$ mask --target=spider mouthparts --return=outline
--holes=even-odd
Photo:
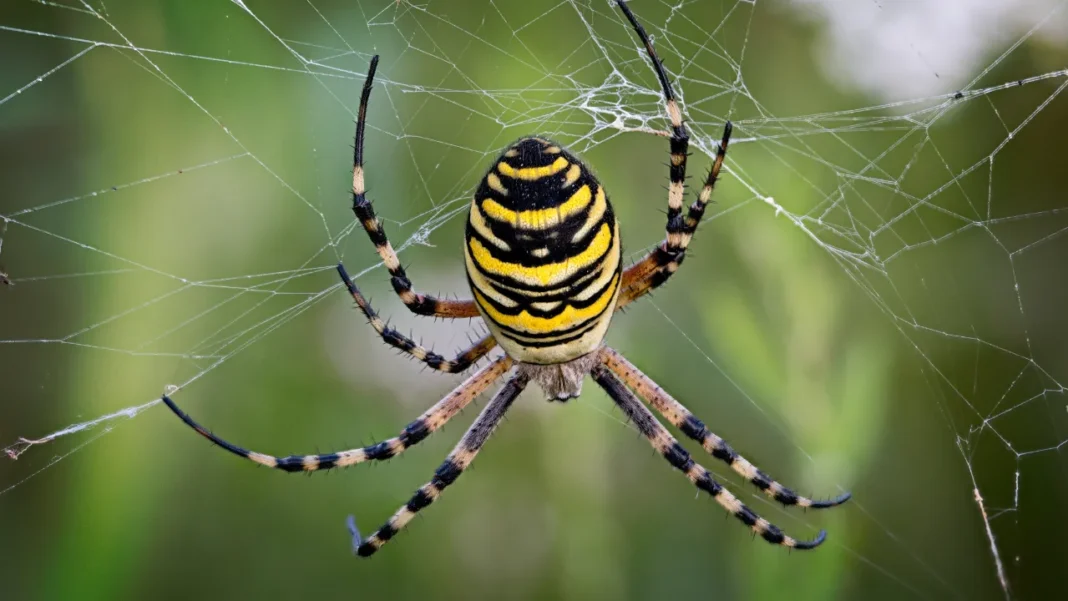
[[[346,520],[346,525],[352,537],[352,547],[353,553],[356,553],[363,542],[363,539],[358,529],[353,515],[349,515]]]

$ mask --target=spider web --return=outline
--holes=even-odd
[[[238,395],[237,364],[256,359],[343,298],[332,269],[343,258],[362,286],[383,279],[345,199],[352,119],[367,63],[374,52],[383,56],[369,121],[368,159],[371,191],[405,262],[450,249],[480,171],[510,140],[533,131],[550,135],[603,166],[631,153],[659,178],[667,147],[661,93],[632,32],[609,3],[566,0],[556,3],[333,2],[279,3],[233,0],[161,21],[172,7],[135,2],[13,2],[0,11],[0,45],[22,49],[4,68],[0,115],[6,142],[0,241],[0,326],[5,454],[12,460],[0,470],[0,502],[10,502],[51,467],[109,444],[107,434],[152,414],[166,385],[195,397],[219,385]],[[769,231],[786,237],[823,276],[799,270],[773,276],[859,299],[838,309],[877,315],[878,341],[902,351],[872,381],[910,380],[912,398],[843,398],[839,403],[877,403],[886,422],[896,410],[917,415],[930,432],[870,430],[883,454],[905,453],[912,436],[935,436],[952,454],[957,481],[973,515],[959,520],[971,545],[982,549],[991,591],[1008,599],[1052,580],[1028,567],[1063,565],[1063,550],[1034,544],[1034,529],[1063,538],[1068,439],[1064,257],[1068,257],[1068,205],[1058,181],[1068,82],[1064,46],[1068,16],[1063,2],[976,3],[633,2],[678,85],[692,137],[691,175],[711,159],[725,119],[736,124],[723,187],[686,269],[712,255],[740,272],[776,263],[753,249]],[[741,367],[749,358],[719,359],[744,347],[716,346],[690,327],[721,328],[714,316],[679,316],[689,288],[712,296],[701,308],[711,314],[733,299],[689,279],[635,310],[697,356],[693,369],[712,366],[761,423],[761,433],[802,456],[811,472],[829,471],[816,442]],[[850,478],[822,480],[855,492],[857,520],[886,551],[878,556],[845,540],[837,543],[870,581],[912,598],[964,597],[966,575],[951,575],[922,549],[921,537],[854,485],[885,463],[870,450]],[[638,179],[608,187],[633,216],[652,217],[667,195]],[[775,53],[778,37],[812,35],[822,30],[820,74]],[[661,238],[662,227],[630,217],[629,252],[637,257]],[[918,483],[904,493],[874,484],[867,492],[911,505],[912,521],[926,519]],[[455,290],[460,272],[439,276],[414,269],[416,287]],[[842,328],[842,318],[812,312],[798,318],[813,330]],[[437,346],[459,345],[454,329],[436,329]],[[380,288],[379,310],[396,314],[398,305]],[[739,243],[720,257],[716,236]]]

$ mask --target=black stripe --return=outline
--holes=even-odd
[[[682,233],[686,231],[686,219],[679,213],[669,217],[666,227],[666,231],[669,233]]]
[[[718,497],[723,491],[723,487],[716,481],[712,477],[710,473],[705,469],[703,473],[696,481],[695,484],[698,488],[707,492],[714,497]]]
[[[367,447],[365,450],[367,458],[371,460],[384,460],[393,457],[395,453],[388,441],[383,441],[383,442]]]
[[[449,363],[442,355],[432,352],[428,352],[424,361],[430,368],[441,371],[445,369],[445,366]]]
[[[490,168],[476,189],[475,198],[480,200],[489,198],[512,210],[524,210],[550,208],[558,205],[566,200],[584,185],[589,185],[593,193],[599,185],[598,181],[592,174],[582,161],[569,154],[554,155],[549,165],[561,156],[569,161],[569,166],[554,175],[533,180],[522,180],[503,175],[498,171],[496,161]],[[579,177],[565,187],[567,173],[574,165],[578,165],[580,169]],[[502,193],[489,186],[488,177],[491,173],[497,177],[506,193]]]
[[[492,171],[488,173],[496,176],[506,192],[502,193],[490,186],[488,181],[484,178],[477,189],[475,199],[481,209],[485,200],[491,199],[505,208],[516,211],[524,211],[556,208],[568,200],[584,186],[589,188],[592,202],[601,186],[597,180],[578,159],[572,159],[570,165],[554,175],[534,180],[527,180],[511,178]],[[573,181],[567,182],[568,171],[576,165],[580,168],[579,176]],[[488,219],[495,219],[488,215]]]
[[[277,468],[289,472],[295,472],[304,471],[304,456],[294,455],[293,455],[282,458],[276,458],[277,464]]]
[[[735,451],[727,444],[724,442],[713,449],[712,453],[713,457],[729,464],[733,464],[736,461],[738,457]]]
[[[398,531],[391,523],[387,522],[386,524],[381,527],[375,535],[379,539],[384,542],[389,541]]]
[[[785,535],[779,528],[774,525],[769,523],[765,531],[761,534],[762,538],[768,542],[775,544],[780,544],[784,541]]]
[[[429,436],[430,430],[425,419],[418,419],[407,426],[399,437],[405,447],[409,447],[420,442]]]
[[[531,341],[518,338],[507,332],[501,332],[501,336],[509,339],[528,348],[548,348],[567,344],[583,337],[598,324],[592,323],[582,331],[569,336],[557,339]]]
[[[775,493],[774,498],[777,501],[785,505],[796,505],[798,502],[798,495],[787,489],[783,489]]]
[[[706,204],[696,202],[690,207],[687,220],[691,223],[686,225],[682,230],[683,233],[694,234],[700,221],[702,220],[707,204]]]
[[[421,488],[420,488],[410,500],[407,504],[408,511],[417,512],[431,504],[433,502],[433,498]]]
[[[753,526],[758,519],[758,516],[750,509],[746,506],[742,505],[739,511],[735,515],[738,519],[748,526]]]
[[[531,230],[517,229],[511,223],[496,221],[486,215],[484,220],[494,236],[507,244],[510,250],[503,250],[476,230],[468,221],[465,232],[469,244],[471,238],[475,238],[498,260],[527,267],[533,267],[560,262],[576,256],[586,250],[606,224],[613,235],[615,231],[614,214],[608,206],[601,217],[579,241],[572,241],[573,237],[586,225],[593,202],[584,209],[569,217],[559,224],[545,230]],[[535,256],[531,251],[545,249],[549,252],[544,256]]]
[[[331,454],[318,456],[319,461],[317,469],[330,469],[335,467],[340,458],[338,454],[335,453]]]
[[[688,138],[684,137],[673,137],[670,141],[670,150],[672,157],[669,174],[671,183],[680,183],[684,181],[686,170],[686,160],[688,149]],[[674,164],[674,156],[681,156],[682,159],[678,165]]]
[[[582,279],[601,268],[606,258],[613,250],[613,246],[610,242],[604,253],[595,258],[590,264],[578,270],[566,279],[552,284],[547,287],[529,284],[504,275],[495,274],[482,267],[473,256],[471,262],[484,277],[490,281],[521,290],[527,290],[535,292],[556,290],[562,288],[573,287],[575,282]],[[496,256],[491,252],[491,256]],[[487,247],[488,250],[493,247]]]
[[[536,302],[551,302],[559,300],[567,300],[571,298],[575,289],[580,286],[584,286],[599,275],[599,271],[592,271],[581,278],[564,286],[528,292],[507,287],[497,282],[488,282],[491,290],[520,304]],[[471,288],[477,289],[485,294],[483,288],[477,288],[468,274],[468,281]],[[500,306],[494,301],[487,297],[488,301],[495,307]],[[508,308],[500,305],[503,310]],[[537,296],[531,293],[537,291]]]
[[[487,316],[500,330],[511,338],[519,337],[531,341],[543,341],[576,333],[580,336],[583,332],[579,332],[579,330],[587,330],[596,325],[605,312],[612,308],[609,302],[603,309],[593,316],[573,326],[566,328],[543,333],[532,333],[519,330],[506,326]],[[527,345],[522,339],[517,341]],[[553,343],[560,344],[560,340]]]
[[[377,248],[384,248],[388,243],[388,239],[381,223],[378,223],[378,228],[373,230],[367,228],[366,225],[363,226],[367,234],[373,245]],[[363,221],[361,219],[361,225],[363,225]]]
[[[387,343],[409,353],[416,347],[415,343],[409,338],[401,334],[395,329],[387,327],[383,329],[381,336]]]
[[[487,303],[500,313],[511,316],[515,316],[525,311],[532,316],[542,318],[550,318],[558,316],[569,307],[580,309],[587,308],[599,301],[605,293],[611,290],[614,284],[618,284],[617,278],[613,276],[585,300],[580,300],[573,298],[590,290],[588,285],[580,288],[577,286],[573,287],[566,297],[559,301],[546,301],[539,297],[523,297],[515,299],[518,304],[514,306],[507,306],[499,303],[480,289]],[[533,303],[559,302],[555,309],[545,310],[534,308]],[[601,273],[597,272],[591,279],[599,278]],[[618,266],[615,276],[619,274]]]
[[[519,153],[514,157],[507,157],[502,154],[497,162],[505,162],[513,168],[519,168],[545,166],[552,164],[559,156],[570,159],[574,159],[559,145],[546,138],[542,138],[548,145],[532,137],[524,137],[509,146],[508,150],[515,150]],[[554,145],[562,149],[559,154],[550,154],[543,152],[546,147]]]
[[[614,236],[615,224],[614,216],[607,211],[589,230],[582,239],[576,242],[571,241],[575,234],[586,224],[589,208],[581,212],[565,220],[562,224],[539,232],[516,229],[501,222],[486,221],[494,236],[509,246],[509,250],[505,250],[483,235],[468,222],[465,234],[467,243],[474,239],[487,249],[493,257],[501,261],[526,267],[534,267],[561,262],[573,258],[586,250],[606,224]],[[545,249],[545,256],[536,256],[533,251]]]
[[[431,483],[440,491],[453,483],[463,471],[461,467],[450,457],[436,470]]]
[[[688,437],[699,442],[703,442],[704,437],[708,434],[707,428],[702,421],[692,414],[689,414],[680,426],[680,430]]]
[[[686,472],[694,465],[694,462],[685,449],[676,441],[663,451],[664,458],[673,466],[681,471]]]

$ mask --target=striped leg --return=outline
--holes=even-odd
[[[811,549],[821,544],[827,537],[822,529],[812,541],[797,540],[786,535],[777,527],[755,513],[715,480],[707,469],[695,463],[684,448],[678,443],[629,389],[603,364],[595,367],[591,374],[594,379],[637,426],[640,431],[671,465],[683,472],[697,488],[708,493],[723,507],[768,542],[795,549]]]
[[[689,209],[685,217],[679,216],[674,219],[670,219],[667,228],[667,238],[644,258],[624,271],[622,289],[616,306],[617,310],[663,284],[673,275],[684,260],[686,251],[710,201],[726,154],[733,127],[729,120],[725,126],[723,137],[719,145],[716,158],[710,170],[700,193]]]
[[[353,212],[364,228],[391,276],[391,284],[403,303],[415,314],[448,318],[471,318],[480,316],[473,300],[445,300],[417,293],[413,289],[410,281],[387,237],[383,227],[366,196],[365,176],[363,156],[363,145],[367,108],[379,56],[375,55],[372,59],[362,91],[356,126],[353,175]]]
[[[601,352],[602,363],[674,426],[678,428],[688,437],[700,443],[711,455],[727,464],[736,472],[762,490],[770,497],[787,506],[796,505],[806,508],[828,508],[842,504],[851,498],[850,493],[845,493],[836,498],[824,501],[814,500],[799,495],[775,481],[768,475],[739,455],[721,438],[708,430],[706,426],[687,409],[619,353],[606,347]]]
[[[281,458],[247,450],[214,435],[184,412],[166,394],[162,398],[163,402],[181,419],[200,434],[226,450],[264,466],[289,472],[316,471],[349,466],[371,460],[384,460],[395,456],[426,438],[433,432],[440,428],[508,370],[513,362],[509,357],[504,356],[475,373],[403,430],[400,435],[371,446],[327,454],[307,455],[293,455]]]
[[[644,258],[624,273],[623,288],[616,306],[618,309],[663,283],[674,274],[684,259],[685,251],[702,217],[720,170],[732,129],[732,124],[727,122],[716,160],[710,171],[698,200],[691,206],[686,217],[682,215],[683,198],[685,185],[689,138],[674,92],[665,69],[643,27],[623,0],[615,0],[644,45],[662,88],[671,128],[668,203],[666,240]]]
[[[459,353],[454,359],[450,360],[418,344],[413,340],[387,325],[369,303],[352,281],[343,265],[339,264],[337,270],[351,295],[372,326],[378,333],[384,342],[400,350],[436,370],[447,373],[461,373],[495,347],[497,343],[493,337],[488,335],[466,350]]]
[[[437,470],[430,482],[418,489],[411,499],[403,506],[380,528],[366,539],[362,538],[351,515],[347,523],[353,538],[353,547],[356,554],[364,558],[375,553],[410,521],[417,512],[434,502],[448,486],[452,484],[471,463],[512,403],[527,385],[528,377],[517,373],[498,392],[483,410],[458,444]]]

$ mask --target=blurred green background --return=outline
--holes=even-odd
[[[785,511],[687,444],[757,511],[801,539],[827,528],[829,541],[815,553],[789,553],[756,540],[656,456],[591,382],[582,398],[561,406],[527,391],[466,476],[370,562],[351,558],[343,517],[354,512],[365,532],[379,525],[429,477],[474,415],[473,410],[397,460],[309,478],[257,469],[206,444],[158,404],[27,449],[16,442],[153,401],[170,384],[183,385],[175,400],[221,435],[255,450],[281,455],[362,445],[393,435],[460,380],[423,371],[380,344],[336,284],[332,265],[343,258],[381,312],[444,352],[462,346],[479,324],[418,321],[404,311],[349,209],[352,122],[369,55],[382,54],[367,138],[368,186],[418,289],[466,296],[459,239],[470,191],[500,148],[521,135],[545,133],[583,153],[609,191],[634,258],[663,237],[667,141],[642,130],[665,128],[652,74],[632,34],[608,3],[428,2],[136,2],[9,2],[0,7],[0,215],[4,220],[0,264],[15,284],[0,289],[0,440],[17,459],[0,461],[0,599],[182,599],[205,595],[242,599],[679,599],[1004,599],[989,536],[994,537],[1012,598],[1048,598],[1063,590],[1068,480],[1066,236],[1062,141],[1068,133],[1065,75],[954,98],[952,83],[901,105],[847,87],[829,55],[831,30],[802,5],[777,2],[632,3],[680,85],[695,139],[690,175],[702,176],[725,117],[737,124],[726,176],[680,276],[617,319],[608,339],[749,458],[787,485],[820,498],[851,490],[855,501],[830,512]],[[1025,30],[990,45],[974,70],[974,91],[1065,68],[1068,48]]]

